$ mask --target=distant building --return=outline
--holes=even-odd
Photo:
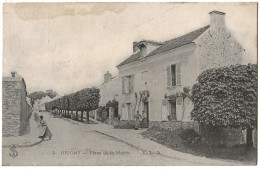
[[[112,74],[107,71],[108,72],[104,74],[104,82],[100,87],[99,85],[100,92],[100,96],[101,96],[99,104],[99,106],[105,106],[106,104],[109,100],[112,101],[113,99],[118,100],[119,94],[119,85],[120,85],[118,77],[112,77]]]
[[[40,100],[40,106],[39,110],[41,111],[45,111],[46,110],[45,107],[45,103],[52,101],[52,99],[47,95],[41,99]]]
[[[32,107],[26,102],[30,99],[27,99],[27,95],[26,86],[24,79],[15,72],[12,72],[12,77],[3,77],[2,88],[3,86],[2,93],[3,93],[2,98],[3,96],[2,105],[3,109],[2,110],[2,119],[3,123],[2,129],[3,127],[2,134],[4,136],[16,136],[23,135],[29,133],[29,119],[32,112]]]

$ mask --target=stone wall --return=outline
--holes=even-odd
[[[244,144],[246,143],[246,132],[241,130],[242,129],[230,128],[226,128],[213,126],[205,125],[201,125],[200,128],[200,132],[202,137],[209,143],[213,145],[222,145],[231,146],[235,145]]]
[[[23,135],[29,133],[29,118],[32,111],[26,101],[26,87],[24,82],[22,78],[16,77],[4,77],[3,80],[2,84],[3,90],[2,88],[3,96],[2,94],[3,99],[2,101],[3,105],[2,114],[2,122],[3,120],[2,128],[2,132],[3,136],[16,136]]]
[[[198,46],[197,45],[196,53],[199,58],[200,62],[200,70],[201,72],[211,68],[227,66],[239,64],[242,64],[242,58],[244,51],[242,47],[235,39],[227,29],[226,27],[215,27],[213,26],[208,29],[196,42]]]
[[[149,127],[160,127],[158,128],[163,129],[173,131],[177,130],[181,128],[181,122],[176,121],[170,122],[171,121],[167,122],[153,121],[152,121],[150,122],[149,123]],[[183,122],[182,127],[184,129],[192,128],[193,129],[197,132],[199,133],[199,124],[197,122],[191,121],[189,122]]]

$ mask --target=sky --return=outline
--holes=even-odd
[[[118,75],[117,65],[132,54],[132,45],[134,41],[139,41],[143,39],[159,41],[165,41],[179,36],[209,24],[209,12],[216,10],[226,13],[226,25],[229,30],[246,51],[245,57],[243,59],[243,64],[252,63],[257,63],[257,3],[36,3],[5,3],[3,6],[3,57],[2,61],[3,69],[3,76],[10,76],[10,71],[15,71],[25,79],[28,92],[41,91],[52,89],[60,95],[68,94],[87,87],[98,86],[103,83],[104,75],[108,70],[114,76]]]

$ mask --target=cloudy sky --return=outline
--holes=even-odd
[[[242,60],[244,64],[251,62],[256,64],[257,58],[257,8],[256,3],[171,3],[85,3],[17,4],[4,4],[3,13],[3,29],[4,33],[3,38],[3,76],[9,76],[11,71],[16,71],[23,76],[26,82],[28,92],[50,89],[55,90],[61,95],[77,91],[83,88],[94,86],[99,86],[103,81],[103,75],[106,71],[110,71],[114,77],[118,72],[116,66],[132,53],[132,42],[144,39],[163,41],[168,40],[209,24],[209,12],[213,10],[221,11],[226,13],[226,24],[228,28],[238,41],[245,48],[247,56]]]

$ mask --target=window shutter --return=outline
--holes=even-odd
[[[172,81],[171,78],[172,80],[171,75],[171,66],[167,66],[166,70],[167,76],[167,88],[170,88],[171,86]]]
[[[134,75],[131,75],[130,84],[130,92],[134,92]]]
[[[179,63],[176,65],[177,69],[176,67],[177,81],[177,85],[181,85],[181,63]]]
[[[125,91],[125,79],[124,78],[126,77],[122,77],[122,92],[124,95]]]

